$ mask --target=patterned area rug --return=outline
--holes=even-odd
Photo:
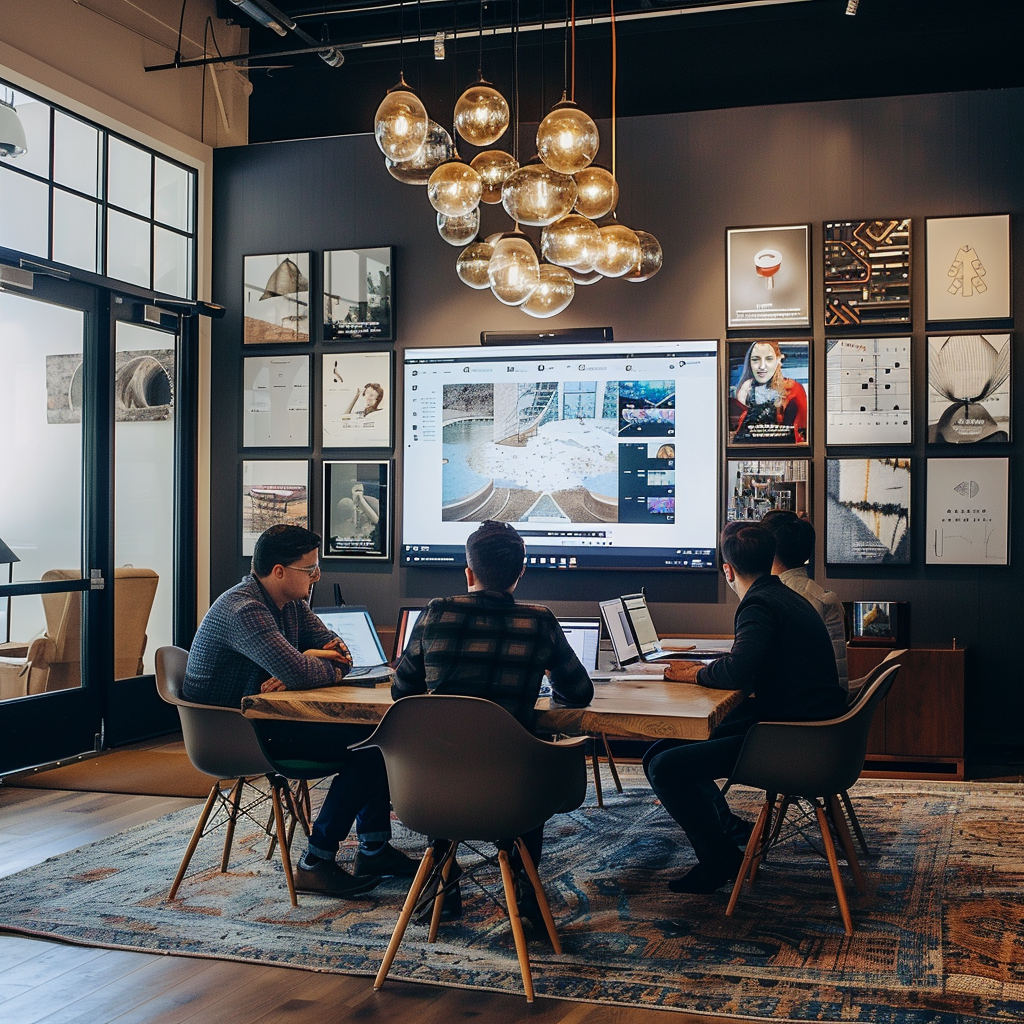
[[[849,886],[856,933],[844,936],[826,864],[800,837],[775,851],[754,887],[745,889],[733,919],[724,917],[728,891],[705,897],[673,896],[665,885],[691,862],[690,848],[635,771],[626,770],[624,795],[608,794],[603,811],[590,803],[549,823],[542,871],[564,942],[562,957],[538,944],[531,951],[537,995],[777,1020],[928,1024],[1024,1020],[1024,786],[864,781],[852,793],[866,833],[879,855],[864,864],[869,888],[860,896]],[[218,839],[205,839],[174,905],[164,898],[199,810],[189,808],[0,880],[0,928],[92,945],[256,962],[373,976],[403,900],[405,883],[391,880],[360,901],[342,902],[309,895],[290,908],[279,860],[265,861],[265,839],[240,828],[230,871],[220,875]],[[426,928],[411,924],[389,979],[520,993],[521,984],[507,917],[483,891],[467,886],[463,921],[443,926],[436,945],[426,945]],[[740,812],[753,817],[756,794],[738,791],[731,798]],[[395,843],[416,852],[418,838],[398,828]]]

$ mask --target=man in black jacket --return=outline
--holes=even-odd
[[[723,801],[715,779],[728,777],[735,765],[747,729],[756,721],[820,721],[843,714],[846,698],[839,682],[832,644],[824,624],[811,604],[771,575],[775,549],[774,537],[757,523],[730,523],[721,534],[722,567],[728,583],[740,599],[734,622],[735,639],[730,654],[707,666],[683,661],[669,665],[665,678],[721,689],[743,690],[747,699],[706,742],[661,741],[648,750],[643,763],[650,784],[668,812],[686,832],[699,862],[685,875],[669,884],[673,892],[709,893],[735,878],[743,857],[720,810]]]

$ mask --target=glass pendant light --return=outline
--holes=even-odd
[[[530,163],[511,174],[506,180],[502,190],[502,205],[511,218],[519,223],[535,226],[547,226],[570,212],[577,197],[577,187],[572,177],[557,173],[538,160]]]
[[[596,271],[591,267],[583,268],[573,267],[568,269],[571,277],[575,285],[580,286],[589,286],[597,283],[603,279],[602,275]]]
[[[639,264],[630,272],[624,275],[624,279],[633,282],[642,282],[652,278],[663,266],[663,253],[662,248],[656,237],[650,233],[642,230],[636,230],[635,233],[639,241],[641,254]]]
[[[575,288],[572,278],[566,269],[549,264],[542,264],[539,269],[539,284],[530,296],[519,308],[529,315],[541,319],[552,317],[567,308],[574,296]]]
[[[462,282],[473,289],[480,290],[491,287],[488,272],[488,266],[494,251],[494,245],[486,242],[475,242],[466,247],[460,254],[457,260],[456,267],[457,275]]]
[[[454,246],[465,246],[474,239],[479,231],[480,217],[480,210],[477,206],[467,214],[455,217],[440,213],[437,214],[437,226],[439,234],[445,241]]]
[[[462,94],[456,104],[454,114],[454,126],[459,135],[467,142],[477,147],[489,146],[496,142],[509,127],[510,115],[508,103],[499,91],[481,77]]]
[[[540,158],[548,167],[562,174],[571,175],[583,170],[591,164],[599,149],[600,139],[597,125],[590,116],[568,99],[563,91],[562,99],[539,124],[536,139],[537,152]]]
[[[592,220],[598,220],[615,209],[619,196],[618,184],[612,174],[604,168],[592,165],[572,175],[579,191],[575,209],[580,214]]]
[[[541,254],[548,262],[564,267],[570,267],[590,261],[600,244],[600,236],[598,226],[582,215],[570,213],[544,228],[541,234]]]
[[[411,159],[416,155],[426,140],[430,121],[423,103],[409,88],[401,74],[399,81],[387,94],[375,113],[374,133],[378,146],[388,159],[398,162]]]
[[[456,157],[435,169],[429,178],[427,192],[429,201],[437,212],[452,217],[462,217],[478,207],[482,191],[482,182],[478,173],[471,167]]]
[[[492,293],[503,304],[517,306],[526,301],[537,288],[540,282],[540,272],[539,261],[533,247],[524,234],[518,231],[504,235],[495,245],[488,267],[488,277]]]
[[[639,263],[641,258],[641,247],[636,232],[622,224],[614,223],[599,229],[602,243],[594,258],[594,269],[606,277],[621,277],[633,270]]]
[[[509,175],[519,168],[518,161],[509,153],[499,150],[487,150],[474,157],[470,165],[481,177],[483,184],[482,203],[497,204],[502,201],[502,186]]]
[[[411,158],[400,162],[386,159],[385,163],[390,175],[402,183],[426,186],[434,169],[451,158],[455,150],[451,135],[441,126],[430,119],[425,141],[418,152]]]

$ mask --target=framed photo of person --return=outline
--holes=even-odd
[[[926,564],[943,565],[1009,565],[1009,458],[929,458],[927,462],[926,507]]]
[[[823,223],[825,328],[870,327],[877,324],[911,324],[911,218],[863,221],[833,221]]]
[[[322,448],[391,448],[393,444],[393,352],[388,350],[368,352],[339,352],[323,355],[322,409]]]
[[[801,516],[810,517],[811,489],[811,461],[806,459],[792,460],[758,459],[728,459],[727,467],[726,521],[760,521],[767,512],[779,510],[791,511]]]
[[[387,247],[327,251],[323,252],[323,328],[325,341],[337,341],[349,339],[395,341],[392,275],[393,248]]]
[[[731,228],[726,231],[727,299],[727,323],[729,328],[764,328],[809,327],[811,310],[810,269],[810,224],[779,227]]]
[[[827,564],[870,566],[911,564],[911,460],[907,458],[849,459],[828,458],[826,462],[826,560]]]
[[[389,561],[391,557],[391,528],[392,514],[390,461],[340,462],[324,461],[323,554],[324,558],[365,559]]]
[[[1005,320],[1012,316],[1011,289],[1011,251],[1010,214],[981,216],[930,218],[926,220],[926,319],[931,322]]]
[[[243,344],[307,343],[310,339],[309,300],[309,280],[310,254],[300,253],[244,256],[243,263]]]
[[[778,340],[727,341],[728,381],[728,444],[734,446],[808,446],[811,420],[810,399],[810,341],[779,341]]]
[[[911,338],[826,338],[826,445],[911,444],[913,440],[911,408]]]
[[[928,443],[953,445],[1010,442],[1011,366],[1011,334],[928,336]]]
[[[249,460],[243,462],[241,472],[242,556],[253,555],[255,540],[269,527],[279,524],[296,525],[309,528],[308,508],[309,464],[306,460]]]
[[[297,447],[308,448],[310,442],[309,401],[310,357],[306,355],[296,356],[281,355],[246,357],[243,361],[243,447]]]

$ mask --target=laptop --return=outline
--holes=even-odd
[[[622,596],[621,601],[632,638],[640,659],[646,662],[652,662],[668,658],[709,661],[722,657],[731,650],[732,641],[697,640],[693,641],[675,639],[664,642],[658,637],[644,593]]]
[[[424,608],[420,607],[401,607],[399,613],[395,633],[395,639],[391,663],[396,664],[406,649],[417,621]]]
[[[353,658],[353,669],[345,676],[344,685],[370,686],[390,682],[394,675],[389,665],[381,642],[368,611],[364,606],[347,606],[312,609],[324,624],[344,641]]]
[[[640,660],[621,597],[598,603],[600,611],[610,639],[615,660],[620,667],[624,667]]]
[[[589,674],[593,674],[598,667],[599,644],[601,623],[598,617],[586,617],[582,618],[559,618],[558,620],[566,639]]]

